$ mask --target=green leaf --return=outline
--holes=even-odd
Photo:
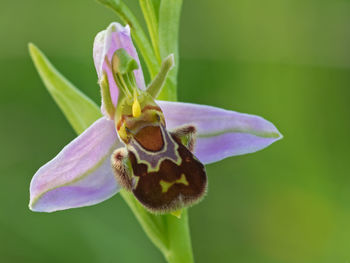
[[[29,52],[36,68],[47,89],[63,112],[75,131],[79,134],[81,133],[95,121],[102,116],[101,112],[97,105],[80,91],[73,86],[69,81],[58,72],[45,56],[36,46],[30,43],[29,46]]]
[[[163,60],[166,57],[170,54],[174,54],[175,58],[175,67],[171,71],[168,78],[164,88],[160,94],[159,99],[165,99],[176,100],[177,76],[179,65],[179,49],[178,44],[179,26],[181,11],[182,4],[182,0],[161,0],[159,8],[159,30],[158,28],[159,36],[159,41],[160,55]]]
[[[158,21],[159,15],[158,15],[160,2],[158,1],[159,3],[155,3],[156,5],[155,7],[154,5],[154,1],[150,0],[139,0],[140,6],[142,10],[147,26],[151,40],[155,54],[159,63],[160,63],[161,59],[159,51],[158,40]]]
[[[178,58],[179,54],[178,49],[178,37],[180,17],[182,4],[182,0],[162,0],[160,4],[159,15],[159,39],[160,53],[162,59],[169,55],[169,54],[174,53],[175,57],[175,61],[178,62]]]
[[[152,5],[154,9],[156,16],[157,21],[159,21],[159,14],[160,4],[162,0],[150,0],[152,3]]]

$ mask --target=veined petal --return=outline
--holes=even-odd
[[[30,202],[29,206],[32,211],[49,212],[77,207],[92,205],[103,201],[109,198],[119,191],[119,186],[115,180],[110,161],[110,157],[114,149],[118,148],[121,144],[115,131],[114,122],[103,117],[98,120],[79,136],[69,144],[52,160],[39,169],[32,179],[30,187]]]
[[[282,136],[275,126],[270,122],[258,116],[240,113],[209,106],[185,103],[162,101],[157,101],[164,114],[167,126],[170,130],[183,125],[190,124],[194,125],[197,130],[197,138],[195,146],[195,155],[200,161],[207,164],[218,161],[230,156],[239,155],[255,152],[264,148],[276,141],[282,138]]]
[[[138,55],[132,41],[130,33],[130,28],[127,24],[124,28],[121,24],[115,22],[110,24],[106,30],[99,32],[95,38],[93,50],[93,55],[95,66],[98,76],[99,80],[101,80],[103,72],[107,74],[110,91],[111,98],[115,107],[117,104],[119,91],[117,85],[114,81],[112,73],[105,60],[106,56],[110,64],[113,55],[115,51],[123,47],[128,53],[131,56],[136,60],[139,66],[139,69],[134,71],[137,84],[140,89],[145,89],[145,84],[140,62]],[[105,113],[103,102],[102,103],[102,111]]]

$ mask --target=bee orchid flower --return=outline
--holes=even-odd
[[[56,157],[40,168],[33,177],[30,187],[30,209],[34,211],[49,212],[97,204],[115,195],[122,188],[133,192],[135,196],[149,211],[157,213],[169,213],[198,202],[204,195],[207,185],[205,170],[203,165],[219,161],[227,157],[255,152],[268,146],[283,137],[274,125],[261,117],[209,106],[178,102],[160,101],[155,100],[174,62],[171,55],[164,60],[159,73],[147,88],[145,83],[138,55],[131,39],[129,27],[113,23],[95,37],[93,56],[100,86],[102,99],[101,110],[104,115],[64,148]]]

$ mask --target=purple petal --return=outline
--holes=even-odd
[[[124,48],[138,63],[139,69],[134,71],[137,84],[139,89],[145,89],[145,84],[140,62],[135,48],[132,41],[130,34],[130,28],[128,25],[124,27],[118,23],[115,22],[110,24],[106,30],[99,32],[95,38],[93,50],[93,55],[95,66],[98,76],[99,80],[100,80],[104,71],[107,73],[108,80],[110,89],[111,98],[115,107],[117,104],[119,91],[117,86],[114,80],[112,73],[105,60],[106,55],[110,63],[114,53],[117,49]],[[103,102],[102,103],[102,112],[106,113],[105,112]]]
[[[194,125],[197,129],[197,138],[195,148],[195,154],[199,160],[206,164],[218,161],[230,156],[240,155],[255,152],[264,148],[276,141],[282,138],[282,136],[274,125],[270,122],[258,116],[240,113],[209,106],[200,105],[185,103],[162,101],[157,101],[165,116],[167,127],[170,130],[183,125],[190,124]]]
[[[121,146],[115,131],[114,122],[105,118],[100,118],[78,137],[69,144],[52,160],[39,169],[32,179],[30,187],[30,209],[34,211],[49,212],[66,209],[91,205],[101,202],[109,198],[119,191],[119,186],[115,180],[111,166],[110,159],[113,150]]]

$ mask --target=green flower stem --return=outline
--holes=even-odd
[[[139,0],[140,5],[148,28],[153,48],[152,50],[147,38],[140,27],[137,20],[126,6],[121,0],[98,0],[102,3],[113,9],[125,23],[129,24],[132,30],[132,36],[146,63],[152,79],[156,76],[160,69],[162,59],[166,58],[169,54],[174,54],[175,60],[175,67],[170,71],[164,86],[157,99],[173,101],[177,101],[177,75],[179,62],[178,41],[178,34],[180,17],[182,4],[182,0]],[[149,238],[163,254],[169,263],[194,263],[188,221],[188,215],[185,209],[180,220],[172,215],[155,215],[150,213],[135,199],[133,195],[125,191],[120,193],[135,215],[140,224]]]
[[[168,254],[168,250],[166,232],[166,227],[163,221],[162,216],[156,216],[150,213],[142,207],[142,206],[134,197],[131,193],[121,189],[120,193],[136,217],[143,229],[147,235],[157,248],[161,250],[164,255]]]
[[[166,223],[168,240],[169,252],[165,256],[169,263],[192,263],[194,262],[191,242],[189,225],[188,218],[188,213],[187,209],[184,209],[181,218],[179,219],[172,215],[167,215],[163,216]]]
[[[187,209],[184,209],[180,219],[172,215],[154,215],[145,210],[135,198],[132,194],[122,189],[121,195],[132,210],[140,224],[150,239],[161,252],[169,263],[193,263],[193,258],[190,235],[189,233],[188,216]]]
[[[177,101],[177,74],[179,65],[178,38],[179,23],[182,4],[182,0],[160,0],[160,5],[156,7],[155,5],[157,1],[153,0],[140,0],[140,4],[153,42],[157,41],[157,45],[153,44],[156,53],[158,47],[161,59],[165,58],[170,54],[174,54],[175,60],[175,67],[170,71],[165,83],[164,87],[160,93],[158,99],[173,101]],[[165,251],[160,248],[160,249],[169,263],[190,263],[194,262],[191,243],[187,209],[184,210],[180,219],[172,215],[166,215],[158,216],[152,215],[152,217],[161,217],[164,225],[160,227],[165,229],[167,241]],[[156,32],[158,32],[158,36],[154,36]],[[154,28],[157,24],[159,28]],[[156,10],[159,12],[155,14]]]

